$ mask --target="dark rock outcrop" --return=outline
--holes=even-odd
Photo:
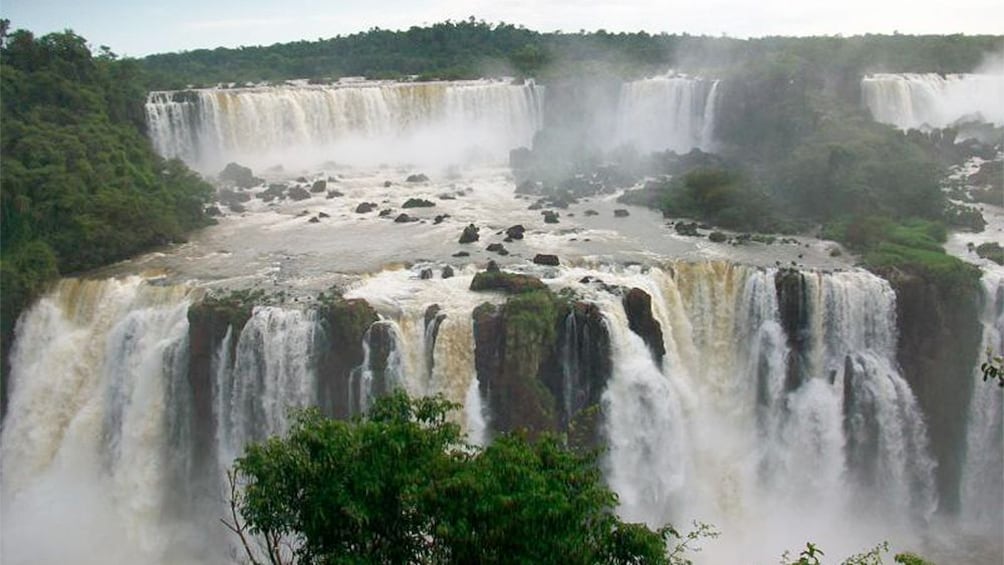
[[[378,319],[376,312],[364,299],[344,299],[336,297],[322,301],[318,308],[323,334],[323,346],[318,353],[317,368],[318,398],[322,411],[330,417],[347,418],[353,414],[353,408],[350,404],[351,379],[353,370],[361,365],[364,359],[363,340],[367,333]],[[371,347],[371,364],[373,352]]]
[[[312,197],[309,191],[299,186],[290,187],[287,193],[290,198],[295,201],[301,201]]]
[[[418,174],[414,174],[410,175],[406,178],[406,182],[412,183],[427,182],[430,180],[425,174],[420,173]]]
[[[613,212],[614,217],[620,218],[627,217],[630,215],[629,211],[626,209],[615,209]]]
[[[240,165],[231,161],[219,174],[218,177],[220,181],[229,183],[239,188],[250,188],[264,183],[263,179],[254,176],[251,169]]]
[[[355,213],[367,213],[371,212],[377,208],[378,204],[371,202],[363,202],[358,205],[355,209]]]
[[[540,265],[553,266],[559,265],[559,259],[556,255],[550,254],[537,254],[533,259],[533,263]]]
[[[653,316],[651,304],[652,300],[650,295],[642,289],[632,288],[624,296],[623,303],[631,331],[640,336],[648,347],[657,365],[661,366],[663,358],[666,353],[661,325]]]
[[[531,276],[500,271],[486,270],[475,275],[470,286],[471,291],[502,291],[512,294],[517,294],[547,290],[547,286],[537,278]]]
[[[507,237],[513,240],[521,240],[524,238],[525,230],[524,226],[517,224],[506,229],[505,233]]]
[[[459,243],[463,244],[470,243],[474,242],[479,240],[479,229],[474,224],[470,224],[466,227],[465,227],[459,239]]]
[[[313,182],[310,189],[310,192],[315,193],[325,192],[327,187],[327,181],[323,180],[318,180]]]
[[[435,203],[431,201],[423,199],[417,198],[408,198],[401,207],[406,209],[411,208],[434,207]]]
[[[811,333],[806,282],[803,273],[793,269],[781,269],[775,275],[775,285],[782,328],[786,336],[789,351],[786,365],[785,390],[791,391],[797,388],[810,376],[805,373],[809,367],[809,361],[811,341]]]

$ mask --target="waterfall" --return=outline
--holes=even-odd
[[[993,534],[998,532],[1004,510],[1004,394],[995,384],[983,382],[982,373],[978,366],[974,371],[974,384],[969,410],[966,443],[966,451],[961,488],[962,515],[974,525]],[[983,327],[983,346],[981,356],[987,347],[998,355],[1004,352],[1004,280],[999,271],[985,273],[982,280],[984,304],[981,320]]]
[[[19,325],[12,358],[11,397],[2,432],[2,559],[4,563],[133,563],[177,559],[192,561],[191,526],[172,519],[174,472],[186,464],[184,452],[173,452],[172,443],[190,443],[189,430],[178,426],[169,399],[177,395],[175,388],[187,365],[187,312],[191,291],[185,287],[151,287],[138,278],[98,281],[66,279],[25,313]]]
[[[875,120],[896,126],[901,129],[923,129],[948,127],[958,122],[973,121],[988,122],[999,126],[1004,124],[1004,74],[955,74],[943,75],[928,73],[924,74],[875,74],[863,78],[861,84],[863,101]]]
[[[342,163],[373,164],[393,161],[446,163],[478,156],[496,161],[504,160],[509,149],[529,145],[534,133],[541,126],[542,90],[531,82],[520,84],[496,80],[414,83],[358,82],[319,86],[313,85],[150,92],[146,104],[148,128],[155,148],[163,157],[178,157],[195,167],[214,172],[231,160],[250,162],[272,159],[308,166],[331,160]]]
[[[710,150],[713,146],[715,108],[719,81],[670,74],[663,76],[628,82],[622,85],[619,97],[616,122],[615,144],[633,144],[638,149],[645,152],[670,150],[680,153],[686,153],[695,148]]]

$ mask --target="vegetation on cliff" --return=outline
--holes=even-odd
[[[83,38],[68,32],[36,37],[24,30],[8,33],[8,21],[0,21],[0,90],[2,94],[0,144],[3,165],[0,169],[0,284],[3,288],[0,327],[5,352],[19,312],[58,274],[88,269],[126,258],[150,247],[184,239],[186,231],[206,224],[203,207],[212,189],[179,161],[165,161],[156,155],[143,133],[145,91],[136,61],[119,61],[106,47],[95,57]]]

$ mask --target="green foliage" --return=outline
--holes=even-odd
[[[323,419],[315,409],[301,412],[287,435],[250,446],[234,467],[241,489],[235,490],[235,505],[247,523],[234,525],[234,531],[255,534],[266,540],[268,555],[279,555],[273,549],[288,542],[298,563],[669,563],[665,542],[674,536],[668,530],[652,531],[642,525],[622,523],[615,515],[616,495],[605,486],[594,453],[569,452],[557,437],[543,436],[533,443],[520,435],[502,435],[484,450],[463,444],[458,426],[446,417],[457,406],[437,397],[411,400],[400,391],[379,399],[368,416],[349,422]]]
[[[986,242],[976,247],[975,250],[979,257],[991,260],[1000,265],[1004,265],[1004,248],[997,242]]]
[[[202,208],[212,188],[178,161],[165,161],[156,156],[143,134],[145,89],[137,62],[117,59],[108,49],[93,57],[84,39],[70,32],[56,33],[37,38],[23,29],[5,36],[0,54],[0,114],[4,125],[0,132],[0,188],[0,250],[2,254],[3,314],[2,335],[5,351],[16,316],[55,275],[84,270],[120,260],[152,246],[183,240],[187,231],[206,224]]]
[[[689,172],[684,177],[663,184],[660,207],[666,215],[698,218],[725,227],[740,230],[769,231],[781,231],[785,228],[772,211],[775,207],[766,193],[735,170],[718,167],[702,167]]]

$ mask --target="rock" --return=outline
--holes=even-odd
[[[246,211],[246,209],[242,204],[236,203],[232,203],[228,205],[228,207],[232,212],[238,213],[242,213]]]
[[[465,257],[469,257],[470,253],[466,251],[459,251],[453,254],[452,253],[452,257],[458,257],[456,258]]]
[[[210,217],[222,216],[222,211],[217,205],[211,205],[205,208],[205,214]]]
[[[486,267],[486,271],[490,273],[500,273],[501,271],[497,263],[493,260],[489,260],[489,261]]]
[[[559,266],[559,259],[556,255],[550,254],[537,254],[533,259],[533,263],[540,265],[553,266]]]
[[[596,216],[600,214],[596,211],[591,209],[588,209],[584,211],[584,215],[587,216]]]
[[[713,231],[708,235],[708,239],[713,242],[718,243],[722,243],[728,240],[727,235],[722,232],[717,231]]]
[[[698,237],[701,235],[698,231],[698,224],[694,222],[689,223],[685,222],[677,222],[674,227],[675,230],[678,234],[686,236]]]
[[[445,279],[451,278],[455,275],[454,270],[451,266],[448,265],[442,268],[442,278]]]
[[[546,290],[547,286],[538,279],[531,276],[511,273],[498,270],[488,270],[477,273],[471,283],[470,290],[475,291],[491,291],[495,290],[502,291],[512,294],[519,294],[536,290]]]
[[[503,244],[497,243],[492,243],[487,246],[487,251],[492,252],[498,252],[502,251],[504,248]]]
[[[479,240],[479,229],[474,224],[470,224],[466,227],[465,227],[459,239],[459,243],[463,244],[470,243],[474,242]]]
[[[254,176],[251,169],[240,165],[231,161],[219,174],[218,177],[221,181],[230,183],[239,188],[249,188],[263,184],[264,180]]]
[[[414,174],[410,175],[406,178],[406,182],[413,183],[424,182],[428,182],[429,178],[424,174],[420,173],[418,174]]]
[[[318,221],[320,221],[318,217],[311,217],[308,221],[308,223],[313,223],[315,224],[320,222]]]
[[[419,219],[412,217],[405,213],[402,213],[395,218],[395,223],[406,223],[415,222]]]
[[[298,186],[293,186],[288,191],[288,196],[295,201],[301,201],[310,198],[311,196],[310,192],[303,188]]]
[[[517,224],[506,229],[505,234],[506,232],[507,237],[513,240],[522,240],[524,236],[525,230],[524,226]]]
[[[341,192],[336,190],[331,190],[333,191],[328,191],[326,197],[327,199],[331,199],[344,196],[345,195]]]
[[[409,208],[434,207],[435,203],[428,200],[415,198],[409,198],[401,207],[407,209]]]
[[[631,288],[624,297],[623,303],[628,319],[630,329],[642,338],[651,352],[654,360],[661,366],[663,358],[666,352],[660,323],[653,317],[651,305],[651,296],[643,290],[638,288]]]
[[[620,218],[624,217],[628,217],[630,215],[628,210],[626,209],[615,209],[613,212],[614,217]]]
[[[270,202],[276,199],[280,199],[285,197],[285,192],[286,186],[283,184],[270,184],[267,189],[257,194],[257,197],[266,202]]]
[[[441,224],[445,219],[450,217],[450,215],[448,214],[441,214],[443,215],[439,215],[435,216],[433,223],[436,225]]]
[[[388,180],[383,183],[384,188],[388,188],[392,186],[392,185],[391,181]]]
[[[327,183],[325,180],[317,180],[311,185],[310,192],[314,193],[318,193],[326,191]]]
[[[243,191],[240,192],[225,188],[218,191],[216,195],[216,200],[224,205],[228,205],[236,203],[245,203],[251,200],[251,194]]]
[[[433,278],[433,270],[430,268],[426,268],[421,270],[420,275],[420,279],[424,280],[428,280]]]
[[[988,242],[980,245],[975,248],[975,251],[979,257],[992,261],[1000,265],[1004,265],[1004,248],[997,242]]]
[[[388,217],[393,213],[393,209],[382,209],[378,214],[379,217]]]
[[[446,193],[438,195],[438,199],[446,201],[447,200],[456,200],[456,196],[455,196],[451,194]]]
[[[376,209],[378,205],[372,202],[363,202],[358,205],[355,210],[356,213],[367,213],[371,212]]]
[[[330,215],[324,212],[319,212],[318,215],[319,218],[329,218],[330,216]]]
[[[296,178],[296,182],[303,183],[307,183],[308,181],[305,176],[300,176]]]
[[[549,211],[545,211],[543,214],[544,218],[544,222],[548,224],[555,224],[559,222],[559,216],[557,212]]]

